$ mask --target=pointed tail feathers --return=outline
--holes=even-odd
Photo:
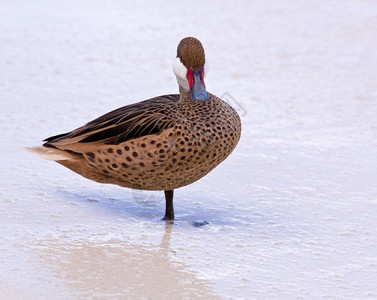
[[[40,146],[36,146],[38,147],[25,147],[26,150],[37,154],[41,157],[48,160],[58,161],[67,160],[75,160],[79,157],[73,153],[72,153],[62,150],[56,148],[52,148]]]

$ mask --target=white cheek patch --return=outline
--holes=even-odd
[[[176,57],[173,64],[173,70],[176,77],[177,81],[180,86],[186,90],[189,90],[189,84],[186,76],[187,74],[187,69],[184,65],[180,60],[180,58]]]
[[[209,69],[209,64],[208,59],[209,58],[205,57],[204,72],[204,78],[207,74]]]
[[[180,58],[176,57],[173,64],[173,70],[177,80],[178,84],[187,91],[189,90],[189,85],[187,77],[187,69],[184,65],[180,60]],[[208,60],[209,59],[205,58],[204,71],[204,78],[207,74],[209,69],[209,65]]]

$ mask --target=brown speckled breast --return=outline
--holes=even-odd
[[[188,94],[183,94],[178,102],[172,103],[170,107],[165,107],[169,112],[171,118],[175,120],[174,125],[158,134],[149,135],[112,145],[102,144],[83,154],[87,163],[86,170],[79,172],[71,168],[73,170],[88,178],[100,182],[112,183],[129,188],[148,190],[172,190],[192,183],[204,176],[224,160],[233,150],[239,141],[241,132],[241,123],[237,112],[228,104],[210,93],[210,101],[193,101]]]

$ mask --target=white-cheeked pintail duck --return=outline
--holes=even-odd
[[[43,146],[27,148],[45,158],[53,160],[81,175],[96,182],[113,184],[134,189],[147,190],[165,190],[166,206],[164,220],[174,220],[173,191],[196,181],[207,174],[229,156],[239,142],[241,131],[241,123],[239,115],[229,104],[206,91],[204,79],[207,69],[204,49],[200,41],[192,37],[186,37],[177,46],[177,56],[172,66],[179,85],[179,94],[164,95],[116,109],[70,132],[46,138]]]

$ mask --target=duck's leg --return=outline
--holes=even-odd
[[[165,194],[166,204],[165,216],[164,216],[163,220],[174,220],[174,215],[173,200],[174,190],[167,190],[169,191],[164,191]]]

